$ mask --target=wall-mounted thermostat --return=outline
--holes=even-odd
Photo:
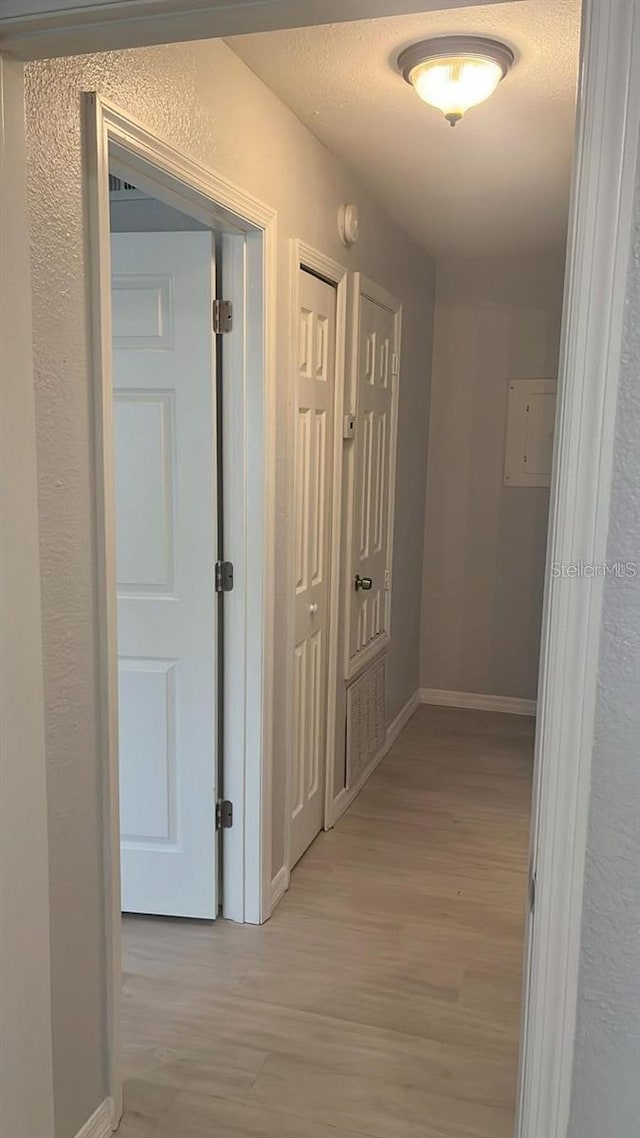
[[[552,463],[556,392],[556,381],[551,379],[524,379],[509,381],[504,473],[504,484],[511,486],[549,486]]]
[[[344,415],[343,437],[345,440],[355,438],[356,421],[356,417],[354,413],[348,413]]]

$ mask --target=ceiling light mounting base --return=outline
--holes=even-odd
[[[501,41],[486,37],[468,35],[432,37],[411,45],[401,52],[397,61],[398,69],[408,83],[412,85],[411,72],[418,64],[434,59],[449,57],[462,57],[494,60],[501,68],[504,77],[515,63],[515,55],[512,49]]]

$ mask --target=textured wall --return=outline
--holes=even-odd
[[[9,1138],[54,1138],[49,928],[49,881],[38,531],[34,395],[33,391],[29,254],[26,230],[24,115],[22,67],[0,55],[0,264],[0,507],[0,635],[3,649],[0,670],[0,961],[0,1136]]]
[[[376,280],[404,301],[403,349],[393,606],[394,643],[389,663],[389,719],[417,688],[430,352],[432,264],[388,219],[366,192],[222,42],[211,41],[31,64],[27,69],[38,439],[51,876],[54,1067],[58,1134],[64,1138],[76,1133],[104,1094],[104,1005],[103,912],[97,726],[94,543],[87,289],[87,243],[82,154],[81,91],[96,89],[202,163],[218,170],[278,210],[280,248],[278,341],[279,375],[277,501],[277,607],[273,872],[281,866],[283,853],[284,721],[284,561],[290,530],[285,508],[291,471],[291,440],[285,417],[289,279],[289,238],[296,236]],[[348,254],[338,241],[336,219],[338,207],[344,199],[359,203],[362,239]]]
[[[548,504],[547,488],[503,486],[504,442],[509,379],[546,378],[557,376],[564,267],[564,253],[543,256],[483,259],[444,258],[438,261],[434,337],[423,579],[421,687],[535,699],[536,694]]]
[[[609,578],[605,585],[585,880],[577,1025],[569,1138],[638,1138],[640,1130],[640,834],[640,569],[637,578]],[[615,444],[615,460],[608,545],[608,560],[640,563],[640,176],[637,177],[633,243],[629,271]]]

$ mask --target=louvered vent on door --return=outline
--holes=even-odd
[[[347,689],[346,766],[346,788],[353,786],[381,749],[384,743],[386,726],[386,657],[381,657]]]
[[[137,193],[137,188],[132,184],[123,180],[117,176],[110,173],[109,176],[109,191],[119,193],[124,191]]]

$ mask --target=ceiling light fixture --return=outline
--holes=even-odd
[[[414,44],[403,51],[397,61],[397,68],[423,101],[441,110],[451,126],[455,126],[468,109],[486,100],[494,91],[514,63],[514,53],[507,45],[492,39],[473,36],[445,36],[431,39]]]

